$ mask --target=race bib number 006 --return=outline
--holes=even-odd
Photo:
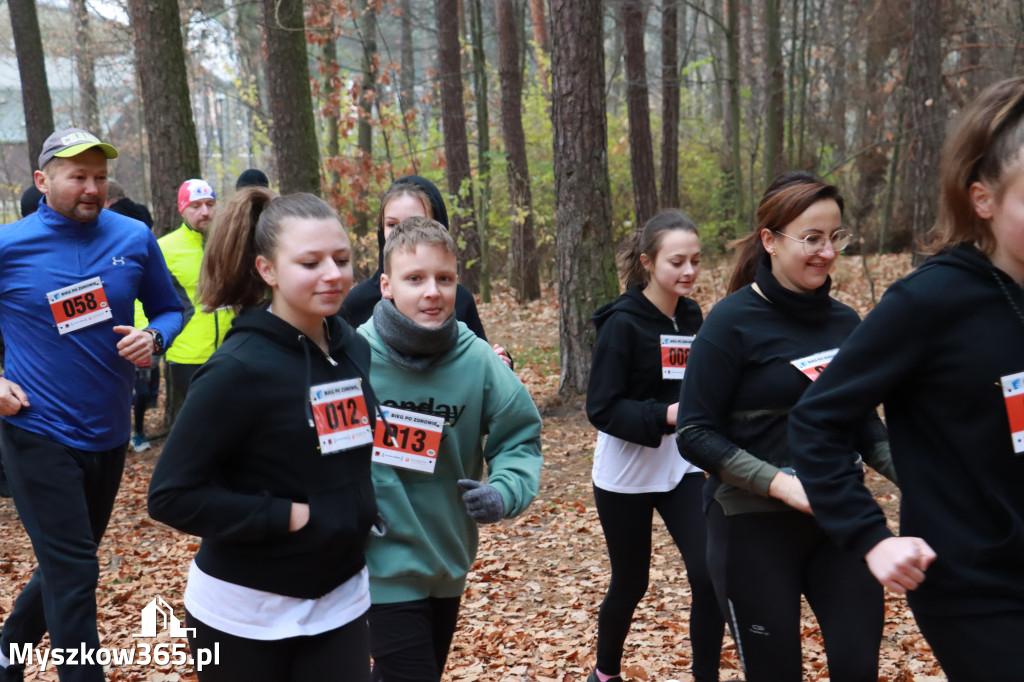
[[[321,452],[325,455],[354,448],[372,443],[373,437],[371,432],[366,404],[359,379],[351,379],[313,386],[310,390],[310,396]]]
[[[100,277],[95,277],[46,294],[59,334],[61,335],[94,325],[112,318],[112,313]]]
[[[660,335],[660,339],[663,379],[679,380],[683,379],[694,336]]]
[[[391,434],[386,433],[383,419],[377,419],[374,436],[373,461],[388,465],[432,474],[434,472],[444,424],[444,418],[393,408],[381,407],[383,415],[391,427]]]

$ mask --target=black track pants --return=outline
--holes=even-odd
[[[820,624],[832,682],[877,682],[879,651],[883,627],[884,607],[882,587],[871,574],[861,558],[836,546],[810,516],[797,511],[740,514],[726,517],[718,503],[713,501],[708,512],[708,558],[718,598],[729,622],[749,682],[800,682],[802,678],[801,629],[801,594],[805,595]]]
[[[594,488],[595,501],[607,543],[611,566],[611,584],[600,609],[598,627],[597,668],[604,674],[619,674],[624,644],[635,610],[648,588],[653,514],[654,510],[658,511],[683,558],[692,592],[692,607],[690,617],[690,636],[693,652],[693,675],[696,682],[713,682],[717,680],[724,627],[722,614],[717,603],[706,559],[706,523],[701,507],[704,473],[686,475],[674,490],[662,493],[625,494]]]

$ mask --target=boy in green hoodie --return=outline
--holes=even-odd
[[[429,218],[409,218],[395,228],[385,246],[380,302],[375,306],[372,318],[357,329],[371,345],[371,379],[391,431],[379,420],[374,446],[372,472],[378,507],[387,524],[387,535],[371,538],[367,553],[371,584],[370,637],[375,679],[387,682],[437,682],[444,670],[467,574],[476,557],[479,526],[523,513],[537,492],[542,461],[540,439],[542,420],[526,388],[493,351],[453,315],[457,278],[456,245],[446,229]],[[479,482],[486,463],[489,481]]]

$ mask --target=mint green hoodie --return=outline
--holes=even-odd
[[[476,522],[467,514],[457,482],[461,477],[480,480],[486,463],[489,483],[501,493],[507,518],[523,513],[537,493],[542,462],[540,435],[542,420],[526,388],[486,343],[460,322],[457,345],[427,371],[414,373],[391,363],[371,319],[357,329],[371,346],[370,382],[382,405],[442,416],[446,422],[434,472],[430,474],[373,463],[372,473],[378,508],[388,524],[385,538],[372,537],[366,553],[370,574],[372,603],[379,604],[412,601],[430,597],[460,597],[477,551],[478,531]]]

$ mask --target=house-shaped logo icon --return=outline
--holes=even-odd
[[[141,612],[142,629],[140,633],[132,635],[135,637],[144,637],[149,638],[157,636],[158,619],[162,619],[162,629],[168,632],[171,637],[187,637],[190,632],[194,634],[195,628],[183,628],[179,619],[175,616],[172,608],[159,596],[152,600]]]

